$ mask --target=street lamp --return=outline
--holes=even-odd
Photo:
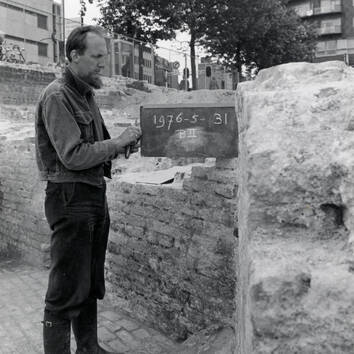
[[[63,26],[63,36],[64,48],[65,46],[65,0],[62,0],[62,10]]]
[[[183,51],[183,52],[185,63],[183,71],[183,78],[185,87],[185,91],[188,91],[187,71],[188,70],[187,65],[187,50],[186,43],[189,44],[189,41],[182,41],[176,40],[179,44],[179,45],[176,49],[179,51]]]

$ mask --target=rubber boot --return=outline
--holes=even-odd
[[[59,318],[55,314],[45,310],[44,314],[43,327],[43,336],[44,354],[70,354],[70,320]]]
[[[77,345],[77,349],[76,354],[120,354],[116,352],[109,352],[99,346],[98,342],[97,333],[97,301],[93,300],[82,309],[78,317],[74,318],[72,321],[72,326],[76,341]]]

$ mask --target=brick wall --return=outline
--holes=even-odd
[[[112,221],[107,262],[107,277],[112,300],[121,307],[178,339],[183,339],[193,333],[212,324],[227,322],[234,314],[234,293],[236,278],[235,274],[237,231],[234,225],[234,219],[236,212],[236,159],[224,161],[218,161],[214,167],[193,167],[191,178],[185,180],[181,189],[164,186],[156,186],[113,182],[109,184],[108,194]]]
[[[54,72],[31,69],[13,65],[0,65],[0,104],[9,105],[34,105],[37,103],[39,95],[46,86],[56,78],[56,76]],[[117,108],[121,103],[123,93],[119,90],[98,90],[96,93],[96,99],[100,108],[107,109]]]
[[[4,65],[0,65],[0,104],[11,104],[15,105],[34,104],[37,102],[39,95],[45,86],[55,79],[55,74],[51,72],[47,72],[22,68],[20,67]]]
[[[34,264],[42,265],[48,263],[48,253],[49,231],[43,212],[44,184],[39,182],[34,157],[34,142],[32,138],[19,141],[14,141],[0,140],[0,257],[13,256],[18,256]]]

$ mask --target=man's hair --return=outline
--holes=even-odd
[[[85,51],[87,46],[86,41],[86,37],[89,32],[97,34],[103,37],[104,37],[104,32],[102,28],[102,27],[96,26],[88,25],[84,26],[76,27],[69,35],[66,42],[66,56],[70,63],[72,60],[70,54],[72,50],[77,50],[78,53],[81,54]]]

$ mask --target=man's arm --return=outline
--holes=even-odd
[[[57,153],[60,160],[65,167],[70,170],[80,170],[87,169],[116,158],[118,154],[124,152],[124,148],[130,141],[134,141],[132,133],[130,135],[102,141],[98,141],[92,144],[85,142],[80,138],[81,132],[73,115],[66,105],[63,96],[59,93],[54,93],[45,100],[43,107],[43,120],[50,139],[53,146]]]

